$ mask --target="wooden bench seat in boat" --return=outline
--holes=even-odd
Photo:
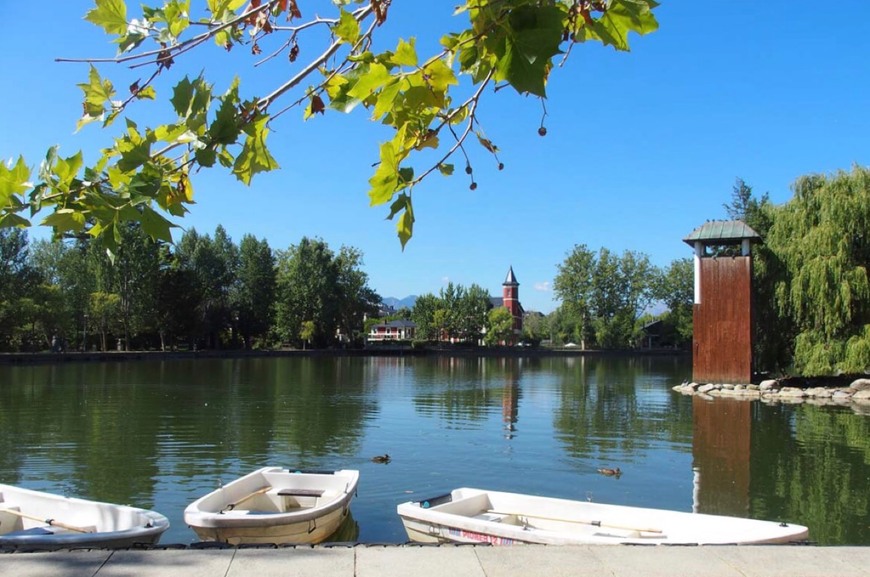
[[[319,497],[323,496],[324,490],[312,489],[301,489],[285,488],[277,491],[277,496],[296,497]]]

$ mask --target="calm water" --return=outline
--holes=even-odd
[[[823,544],[870,544],[870,418],[839,408],[719,400],[707,402],[670,391],[691,373],[690,360],[654,357],[505,359],[384,357],[380,358],[280,358],[73,363],[51,366],[0,366],[0,482],[88,498],[152,508],[168,516],[172,524],[162,543],[190,543],[197,539],[181,518],[185,505],[218,485],[266,464],[308,468],[356,468],[361,470],[360,486],[343,539],[397,543],[407,541],[394,507],[402,501],[433,496],[463,485],[595,501],[791,521],[809,526],[812,539]],[[597,474],[598,467],[618,467],[625,473],[618,479]],[[372,463],[369,458],[387,452],[393,459],[389,465]]]

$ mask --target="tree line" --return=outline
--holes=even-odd
[[[630,250],[618,256],[604,247],[595,253],[584,245],[576,245],[559,266],[554,285],[555,296],[562,304],[548,316],[535,311],[525,311],[520,344],[534,346],[544,343],[559,347],[572,343],[583,348],[612,349],[630,349],[645,345],[640,341],[645,328],[655,322],[659,325],[654,345],[658,347],[685,348],[691,343],[693,270],[690,259],[678,259],[663,269],[651,265],[648,255]],[[450,283],[436,294],[428,293],[417,298],[413,307],[400,310],[383,320],[406,319],[416,323],[416,341],[421,342],[456,342],[470,344],[483,343],[490,346],[514,341],[512,314],[504,307],[493,307],[488,292],[474,283],[469,287]],[[661,310],[655,315],[651,308],[654,303]]]
[[[206,348],[317,347],[361,344],[369,327],[362,319],[375,316],[382,299],[368,284],[361,251],[347,246],[333,252],[323,240],[306,238],[284,250],[272,251],[267,242],[246,234],[237,246],[219,225],[212,236],[189,230],[175,246],[154,240],[135,223],[119,229],[119,248],[111,254],[88,240],[30,242],[24,229],[0,228],[0,351],[145,349]],[[793,185],[794,198],[775,206],[766,193],[758,199],[744,180],[737,178],[730,203],[723,205],[728,218],[744,220],[764,241],[754,248],[755,370],[812,376],[866,372],[870,366],[870,286],[867,273],[870,256],[870,170],[856,166],[851,171],[800,177]],[[692,265],[690,259],[678,259],[660,270],[642,252],[626,251],[621,254],[577,244],[558,265],[553,289],[560,306],[548,315],[526,312],[522,340],[526,343],[574,344],[584,348],[620,349],[638,347],[645,329],[655,322],[658,346],[687,347],[692,337]],[[418,340],[497,344],[512,338],[511,316],[503,307],[493,307],[484,288],[449,284],[437,294],[424,294],[412,308],[393,315],[415,321]]]
[[[335,253],[323,240],[306,238],[284,250],[273,251],[267,242],[246,234],[237,245],[219,225],[212,236],[190,229],[175,246],[154,240],[135,223],[121,228],[118,248],[110,255],[98,244],[82,239],[60,242],[41,240],[31,243],[21,229],[0,229],[0,349],[5,351],[78,350],[168,350],[178,348],[258,348],[284,345],[321,347],[358,342],[364,315],[376,311],[381,299],[368,284],[368,275],[362,270],[363,256],[358,249],[343,246]]]
[[[513,331],[513,317],[505,307],[493,306],[489,292],[478,285],[449,284],[438,293],[419,296],[413,308],[379,320],[382,299],[369,285],[360,250],[343,246],[335,253],[323,240],[306,238],[284,250],[273,251],[267,242],[246,234],[237,245],[219,225],[212,236],[189,229],[174,246],[152,238],[138,224],[132,223],[121,229],[118,247],[111,253],[87,239],[30,242],[22,229],[0,229],[0,351],[234,349],[297,347],[361,346],[374,323],[401,317],[416,322],[416,341],[496,345],[518,342],[535,346],[546,340],[556,345],[576,341],[587,347],[622,348],[636,347],[642,324],[655,318],[644,312],[654,298],[666,303],[669,309],[656,318],[670,328],[662,341],[671,347],[685,345],[691,338],[691,264],[679,260],[663,272],[651,266],[646,255],[628,252],[618,257],[604,248],[595,254],[582,245],[576,246],[560,266],[555,286],[562,305],[548,316],[530,311],[525,318],[523,334],[518,340]]]

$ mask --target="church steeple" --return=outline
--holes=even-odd
[[[513,328],[514,336],[512,344],[516,344],[519,340],[522,330],[522,308],[519,301],[519,285],[511,265],[506,276],[503,286],[503,305],[511,314],[513,318]]]

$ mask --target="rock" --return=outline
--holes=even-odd
[[[806,395],[811,397],[822,398],[830,398],[832,395],[832,391],[824,387],[816,387],[805,390]]]
[[[865,390],[860,390],[856,392],[852,395],[852,400],[870,400],[870,389],[863,389]]]
[[[778,395],[782,397],[791,398],[802,398],[806,396],[806,392],[802,389],[794,387],[784,387],[780,389]]]
[[[832,398],[836,400],[848,399],[852,397],[854,393],[851,392],[851,391],[837,390],[832,393]]]
[[[699,393],[710,393],[708,392],[718,389],[717,385],[713,384],[706,384],[697,388],[696,391]]]
[[[763,391],[767,391],[778,388],[779,384],[777,380],[771,379],[762,381],[759,385],[759,390]]]
[[[857,379],[850,384],[848,387],[854,391],[863,391],[870,390],[870,379],[864,378],[860,378],[862,379]]]

